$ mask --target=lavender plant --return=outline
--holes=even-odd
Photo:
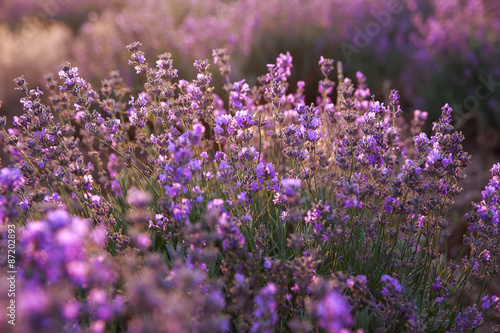
[[[496,263],[499,247],[498,224],[500,164],[493,167],[491,181],[467,216],[469,225],[458,259],[450,260],[442,246],[448,234],[448,209],[459,192],[470,157],[462,148],[463,135],[452,128],[452,110],[446,103],[439,120],[433,124],[431,136],[419,131],[428,114],[416,110],[410,130],[403,120],[398,90],[391,91],[387,105],[371,98],[364,74],[357,72],[357,83],[344,76],[341,63],[337,63],[337,81],[331,77],[335,69],[334,60],[321,57],[319,65],[323,78],[318,85],[316,103],[305,105],[303,80],[293,88],[289,83],[294,61],[289,53],[281,54],[252,87],[246,80],[232,81],[230,56],[224,48],[212,52],[224,85],[225,95],[216,95],[209,60],[197,60],[194,64],[197,74],[194,80],[179,79],[170,53],[162,53],[151,67],[138,41],[127,46],[131,64],[144,85],[131,88],[116,70],[103,79],[98,89],[81,77],[78,68],[63,62],[57,77],[47,76],[47,103],[42,98],[44,91],[30,88],[22,76],[14,80],[16,88],[22,95],[23,115],[15,116],[10,129],[4,116],[0,120],[2,139],[10,159],[0,173],[1,235],[10,223],[19,227],[20,314],[23,332],[66,330],[97,332],[218,332],[235,331],[270,332],[274,331],[377,332],[473,332],[500,310],[499,298],[487,292],[498,270]],[[35,304],[27,295],[37,295]]]

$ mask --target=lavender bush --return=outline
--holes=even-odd
[[[15,86],[22,96],[23,115],[14,116],[10,128],[5,117],[0,118],[2,137],[9,159],[0,171],[2,251],[6,252],[10,225],[17,229],[18,311],[17,327],[23,332],[81,331],[88,332],[283,332],[473,332],[499,311],[499,298],[488,293],[493,276],[497,275],[500,163],[491,168],[492,179],[466,217],[470,223],[457,259],[450,259],[444,246],[448,231],[447,210],[458,194],[470,157],[462,148],[463,135],[452,128],[452,110],[446,103],[429,136],[421,131],[428,113],[415,110],[411,124],[403,121],[399,92],[391,90],[387,105],[372,98],[364,75],[358,71],[355,82],[343,75],[342,64],[321,56],[318,67],[322,74],[315,103],[305,104],[306,83],[288,84],[293,67],[291,53],[282,53],[253,86],[243,79],[234,82],[229,54],[226,49],[213,49],[213,61],[220,74],[211,73],[209,60],[195,60],[196,79],[179,79],[170,53],[162,53],[151,66],[138,41],[127,46],[131,64],[143,85],[130,88],[116,71],[110,72],[96,89],[80,75],[78,68],[64,62],[57,76],[46,76],[47,89],[31,88],[22,76],[15,79]],[[220,76],[225,94],[214,94],[214,76]],[[7,292],[1,292],[0,303],[7,304]],[[13,327],[2,318],[2,331]]]

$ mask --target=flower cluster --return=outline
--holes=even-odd
[[[318,331],[325,332],[467,332],[484,324],[499,308],[499,298],[488,292],[493,276],[498,274],[500,164],[492,167],[492,178],[467,216],[469,226],[459,255],[451,262],[441,246],[447,236],[449,219],[446,212],[458,194],[470,157],[462,148],[463,135],[453,129],[450,105],[445,105],[430,134],[420,131],[428,114],[415,110],[412,122],[416,128],[406,131],[399,91],[391,90],[386,104],[371,98],[366,77],[358,71],[355,83],[343,75],[342,65],[322,56],[318,64],[324,77],[313,89],[316,103],[305,105],[307,84],[300,80],[295,89],[289,82],[294,67],[291,53],[281,53],[260,78],[233,81],[228,50],[216,49],[212,54],[224,81],[221,97],[213,85],[219,78],[211,72],[209,59],[195,60],[196,76],[190,80],[179,79],[172,54],[162,53],[151,67],[140,42],[128,44],[131,65],[144,84],[133,90],[116,71],[110,73],[96,90],[70,63],[63,63],[58,79],[47,75],[47,91],[29,88],[23,76],[15,79],[15,88],[21,93],[22,114],[15,116],[9,129],[6,118],[0,118],[3,146],[9,157],[0,171],[0,231],[13,224],[18,228],[19,316],[23,332],[45,331],[136,332]],[[6,237],[0,236],[1,251],[6,251]],[[338,83],[328,78],[337,69]],[[479,289],[472,300],[469,289]],[[0,295],[0,304],[6,302],[5,293]]]
[[[66,210],[52,210],[46,213],[46,219],[39,221],[30,221],[21,231],[19,237],[19,289],[20,319],[18,324],[24,332],[53,332],[61,329],[70,330],[78,329],[82,317],[91,318],[90,328],[94,332],[103,332],[107,322],[122,314],[124,307],[124,299],[113,287],[117,278],[109,254],[103,250],[106,235],[104,226],[92,228],[87,220],[71,216]]]

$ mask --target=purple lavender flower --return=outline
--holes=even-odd
[[[290,178],[283,178],[281,181],[281,183],[285,190],[285,194],[290,196],[294,194],[296,190],[300,188],[301,186],[301,181],[300,179]]]
[[[334,60],[332,59],[328,59],[321,56],[319,61],[318,63],[320,66],[322,73],[325,77],[328,77],[334,67]]]
[[[156,77],[163,80],[168,81],[172,80],[178,76],[178,72],[177,69],[173,68],[173,60],[170,53],[164,53],[158,56],[159,60],[156,61],[156,66],[158,70],[156,74]]]
[[[386,198],[383,208],[384,210],[387,214],[391,214],[397,206],[399,204],[399,200],[398,198],[394,198],[390,196]]]
[[[234,117],[235,122],[235,126],[239,128],[240,129],[247,129],[257,124],[257,122],[251,114],[246,110],[241,110],[237,111]]]
[[[437,277],[433,283],[432,282],[432,287],[434,291],[440,291],[444,289],[444,287],[442,285],[443,282],[441,278]]]
[[[404,292],[404,287],[400,285],[399,281],[398,280],[387,275],[383,275],[381,278],[381,282],[382,282],[386,285],[383,287],[381,292],[383,296],[388,297],[397,297]]]
[[[281,108],[285,101],[286,85],[285,87],[286,77],[286,68],[280,68],[273,64],[268,64],[268,73],[266,76],[266,81],[268,82],[268,86],[265,89],[266,94],[269,96],[274,106],[278,109],[278,113],[275,113],[275,119],[279,122],[283,122],[284,120],[281,114]]]
[[[133,188],[129,189],[127,195],[126,200],[129,205],[139,207],[139,208],[148,206],[152,199],[152,195],[148,192],[146,192],[137,188],[133,187]]]
[[[64,78],[65,80],[64,84],[59,87],[61,91],[66,91],[70,92],[75,95],[78,95],[78,92],[85,87],[86,83],[79,75],[78,69],[77,67],[73,67],[68,63],[63,63],[62,68],[58,73],[60,78]]]
[[[131,60],[127,61],[129,65],[135,65],[135,69],[137,74],[146,74],[148,69],[144,52],[139,50],[141,49],[142,43],[136,41],[136,42],[127,45],[127,49],[131,54]]]
[[[96,207],[100,206],[102,202],[102,200],[103,200],[101,196],[97,195],[92,195],[90,199],[93,206],[94,205]]]
[[[312,209],[307,212],[307,216],[305,218],[305,222],[308,223],[313,223],[318,222],[323,215],[328,212],[330,212],[330,207],[326,201],[324,205],[321,201],[317,204],[314,204]]]
[[[19,323],[23,331],[32,331],[41,329],[45,331],[57,331],[64,327],[78,328],[77,316],[82,315],[87,315],[97,321],[102,320],[110,321],[123,310],[111,304],[120,297],[113,298],[109,288],[115,283],[115,276],[108,265],[104,260],[105,252],[100,249],[104,246],[103,237],[97,235],[98,228],[91,230],[88,221],[80,218],[73,217],[65,210],[52,210],[47,213],[46,219],[41,221],[30,221],[21,231],[19,235],[20,262],[23,268],[19,276],[19,287],[17,291],[22,300],[19,314],[28,320]],[[87,298],[75,298],[75,288],[89,288],[90,292]],[[84,307],[88,300],[90,308]]]
[[[455,324],[452,332],[468,332],[477,327],[482,320],[483,319],[481,313],[474,307],[468,307],[464,313],[459,313],[455,319]]]
[[[19,198],[13,193],[24,186],[25,180],[19,169],[2,168],[0,171],[0,201],[1,205],[0,212],[0,222],[4,223],[8,220],[12,220],[18,216],[16,208],[17,204],[24,210],[29,209],[30,202],[25,200],[18,204]]]
[[[264,268],[268,269],[272,268],[272,263],[267,257],[265,258],[264,259],[264,265],[263,263]]]
[[[219,115],[215,120],[215,124],[214,131],[217,135],[225,137],[229,137],[232,136],[235,131],[236,122],[232,117],[231,115]]]
[[[299,115],[299,119],[301,126],[299,130],[296,135],[301,139],[312,143],[316,143],[322,136],[322,131],[318,129],[321,125],[321,121],[319,117],[316,116],[316,113],[319,108],[314,106],[309,107],[298,103],[295,109]]]
[[[255,169],[257,177],[260,183],[262,183],[266,181],[271,181],[272,183],[276,183],[277,181],[277,176],[274,165],[271,163],[260,162],[256,167]]]
[[[285,76],[289,77],[291,74],[291,69],[293,66],[293,62],[292,64],[293,59],[289,52],[285,54],[281,53],[277,59],[276,57],[276,65],[280,72],[284,74]]]
[[[241,110],[243,107],[243,103],[245,102],[249,89],[249,85],[244,81],[246,80],[242,80],[234,83],[232,89],[233,89],[230,93],[230,100],[229,102],[230,106],[236,110]]]
[[[315,313],[318,317],[318,325],[327,332],[335,333],[336,332],[349,332],[353,324],[353,319],[350,310],[349,304],[344,297],[343,297],[336,291],[330,291],[325,297],[318,302],[315,309]]]
[[[255,320],[251,328],[251,332],[256,332],[269,333],[274,331],[278,318],[276,312],[277,304],[274,299],[274,295],[276,294],[277,290],[276,286],[272,283],[268,283],[264,288],[260,290],[258,295],[255,298],[256,309],[254,310]]]
[[[20,208],[24,211],[27,211],[32,205],[32,201],[27,197],[26,197],[18,204]]]
[[[219,221],[219,225],[218,234],[222,241],[222,247],[224,251],[226,251],[232,255],[237,255],[245,252],[246,241],[245,238],[237,226],[236,228],[235,222],[229,215],[228,213],[224,212],[220,215]]]
[[[136,100],[132,95],[130,102],[129,103],[132,107],[126,112],[129,114],[129,118],[132,124],[140,128],[144,127],[146,123],[148,115],[147,100],[147,92],[140,92]]]
[[[490,309],[495,310],[500,312],[500,298],[495,295],[491,295],[493,296],[485,296],[480,300],[482,301],[481,306],[484,309]]]

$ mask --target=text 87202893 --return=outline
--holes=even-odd
[[[8,296],[10,300],[7,307],[7,315],[9,318],[8,323],[15,326],[16,314],[16,302],[15,298],[16,286],[16,273],[17,275],[16,266],[15,250],[16,248],[16,229],[14,224],[9,224],[7,230],[7,238],[8,248],[7,257],[8,255],[7,262],[8,264],[7,279],[9,283]]]

